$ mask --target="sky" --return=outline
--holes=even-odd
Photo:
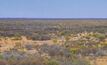
[[[0,0],[0,18],[107,18],[107,0]]]

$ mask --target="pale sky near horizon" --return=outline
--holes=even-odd
[[[107,18],[107,0],[0,0],[0,18]]]

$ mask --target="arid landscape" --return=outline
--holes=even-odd
[[[107,19],[46,19],[22,18],[1,18],[0,21],[0,65],[107,65]]]

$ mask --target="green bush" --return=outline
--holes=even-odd
[[[3,59],[3,55],[1,53],[0,55],[0,60],[2,60]]]
[[[71,65],[90,65],[90,63],[88,61],[80,59],[75,59],[72,63]]]
[[[105,35],[100,33],[97,33],[93,35],[95,37],[100,39],[104,39],[106,36]]]
[[[59,65],[58,61],[54,60],[49,60],[44,63],[47,65]]]

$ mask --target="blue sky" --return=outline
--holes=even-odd
[[[107,18],[107,0],[0,0],[0,18]]]

